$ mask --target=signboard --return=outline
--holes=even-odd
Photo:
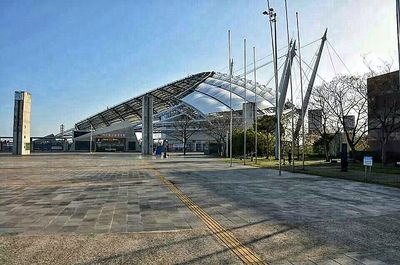
[[[90,133],[90,131],[74,131],[73,135],[74,133],[74,138],[76,138],[83,135]]]
[[[61,150],[64,148],[61,146],[51,146],[51,150]]]
[[[368,166],[372,167],[373,163],[373,159],[372,156],[364,156],[363,163],[364,166]]]

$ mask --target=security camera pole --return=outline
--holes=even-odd
[[[277,129],[277,134],[276,136],[278,140],[278,146],[276,147],[278,151],[279,169],[279,176],[281,176],[281,144],[280,125],[279,102],[278,76],[277,55],[277,41],[276,18],[276,12],[274,12],[274,9],[270,7],[269,0],[268,1],[268,11],[264,11],[263,14],[269,16],[269,21],[271,36],[271,42],[273,53],[274,68],[275,84],[276,104],[275,109]]]

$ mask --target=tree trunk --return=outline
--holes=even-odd
[[[351,152],[350,151],[351,157],[353,157],[353,153],[354,155],[356,151],[354,141],[352,141],[352,140],[347,132],[345,133],[346,135],[347,142],[350,148]]]
[[[184,141],[183,144],[183,154],[185,157],[186,153],[186,141]]]
[[[325,141],[324,147],[325,151],[324,149],[325,153],[325,158],[326,162],[329,162],[329,143]]]
[[[386,148],[386,146],[387,140],[385,139],[382,140],[381,149],[381,155],[382,165],[386,165],[387,163]]]
[[[387,144],[383,144],[382,148],[382,152],[381,157],[383,166],[384,164],[385,166],[387,162],[386,159],[386,154],[385,145]]]

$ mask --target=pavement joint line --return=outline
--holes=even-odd
[[[222,241],[244,264],[266,264],[257,254],[247,247],[240,242],[231,232],[227,230],[218,222],[214,219],[205,211],[178,188],[170,181],[163,176],[162,176],[160,172],[153,167],[148,167],[163,183],[166,186],[206,225],[212,233],[214,235]]]

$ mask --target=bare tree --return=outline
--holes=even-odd
[[[218,115],[212,116],[209,117],[209,122],[205,122],[204,124],[207,129],[207,133],[217,142],[219,148],[218,152],[225,151],[227,150],[226,138],[229,131],[230,123],[230,112],[223,112]],[[241,125],[241,119],[234,117],[233,120],[233,130],[240,127]],[[220,150],[220,147],[223,147],[223,150]]]
[[[348,143],[352,152],[355,152],[357,144],[361,141],[368,131],[367,124],[368,120],[367,103],[367,87],[365,78],[360,76],[344,75],[339,75],[328,83],[324,84],[327,93],[330,96],[324,100],[328,107],[330,113],[337,119],[343,130]],[[347,117],[354,116],[354,124],[349,127]]]
[[[328,90],[326,90],[324,86],[320,86],[315,88],[312,92],[312,96],[310,104],[311,109],[318,110],[318,117],[308,117],[310,124],[313,125],[312,132],[319,136],[323,144],[325,157],[326,161],[329,161],[330,145],[334,138],[340,131],[339,123],[337,117],[336,119],[334,114],[333,116],[327,103],[329,100],[329,95]]]
[[[174,130],[170,135],[172,137],[182,142],[183,144],[183,150],[185,156],[186,154],[186,149],[187,143],[191,136],[200,130],[200,126],[199,121],[197,121],[185,114],[183,114],[176,118],[172,123]]]
[[[365,65],[368,70],[368,71],[366,74],[366,78],[367,78],[383,74],[388,73],[390,72],[393,66],[393,65],[394,62],[392,57],[390,61],[387,61],[380,58],[379,61],[381,62],[376,66],[374,68],[372,61],[373,60],[368,59],[368,55],[367,54],[363,54],[365,55],[362,55],[364,65]]]

